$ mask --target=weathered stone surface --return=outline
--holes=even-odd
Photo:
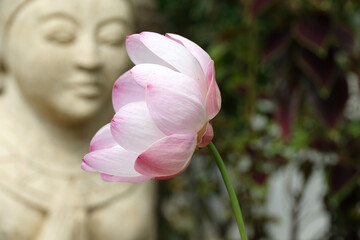
[[[139,240],[156,239],[155,194],[155,184],[151,182],[136,185],[124,183],[107,183],[102,181],[97,173],[87,173],[80,170],[81,159],[88,151],[90,141],[95,132],[112,117],[111,92],[114,80],[131,66],[125,50],[125,37],[135,31],[136,8],[128,0],[0,0],[0,86],[2,90],[0,94],[0,240],[98,240]]]

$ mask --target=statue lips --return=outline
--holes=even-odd
[[[104,87],[102,83],[97,78],[91,77],[87,77],[89,78],[78,78],[73,80],[69,82],[68,87],[77,95],[81,97],[88,98],[97,98],[101,96],[103,92]]]

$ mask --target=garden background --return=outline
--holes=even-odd
[[[360,240],[360,90],[359,86],[360,62],[360,3],[354,0],[196,0],[157,0],[165,32],[174,32],[193,40],[206,50],[215,62],[216,76],[222,95],[223,102],[221,111],[213,121],[215,136],[213,141],[220,151],[228,168],[237,193],[250,239],[296,240],[313,223],[306,217],[309,206],[321,205],[327,219],[327,230],[322,232],[319,239]],[[196,240],[237,239],[235,221],[227,194],[215,163],[207,149],[200,149],[197,153],[189,167],[184,173],[173,179],[160,182],[159,223],[160,239],[173,240],[183,239]],[[271,182],[282,172],[289,172],[291,168],[297,185],[289,190],[291,197],[280,211],[286,212],[290,220],[288,237],[271,235],[271,224],[281,221],[268,207],[268,199],[271,194]],[[312,184],[319,185],[322,192],[319,199],[306,201],[306,189]],[[313,183],[314,176],[321,176],[321,182]]]

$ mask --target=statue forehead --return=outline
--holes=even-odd
[[[150,25],[146,22],[153,22],[155,17],[151,13],[156,11],[157,8],[154,0],[0,0],[0,61],[3,43],[3,39],[12,23],[18,14],[20,12],[28,5],[38,2],[43,2],[44,6],[42,7],[44,11],[49,10],[49,6],[54,8],[59,7],[73,6],[73,10],[81,10],[86,13],[89,13],[88,8],[96,9],[98,12],[103,12],[108,15],[111,11],[118,14],[122,14],[123,17],[127,17],[139,24],[141,30],[148,29],[140,26],[142,25]],[[76,12],[77,15],[80,12]]]
[[[0,0],[0,61],[9,30],[18,16],[25,12],[32,12],[33,16],[27,14],[27,17],[33,18],[40,17],[43,15],[59,12],[63,12],[76,18],[84,20],[84,23],[91,23],[91,21],[98,21],[97,17],[121,17],[131,24],[134,22],[135,14],[132,4],[132,0]]]
[[[89,15],[90,19],[95,13],[96,15],[103,14],[115,14],[130,18],[133,17],[134,13],[132,5],[132,0],[0,0],[0,28],[1,34],[4,34],[9,24],[10,26],[18,14],[25,10],[30,8],[33,10],[35,9],[37,14],[45,13],[51,11],[65,11],[76,16],[77,15]]]
[[[0,71],[2,66],[2,62],[6,45],[6,40],[10,29],[12,28],[13,24],[22,13],[32,11],[34,14],[33,18],[39,17],[39,14],[51,14],[51,12],[61,11],[73,16],[74,17],[82,18],[84,23],[100,20],[96,17],[102,16],[105,18],[106,16],[113,17],[121,17],[133,26],[136,18],[136,11],[137,5],[134,0],[0,0]],[[31,15],[27,14],[27,17],[32,17]]]
[[[131,18],[133,14],[130,4],[129,0],[22,0],[23,4],[20,4],[20,8],[12,14],[16,15],[24,11],[31,11],[36,14],[34,16],[56,12],[62,11],[75,16],[84,17],[91,19],[96,16],[101,15],[120,15],[126,18]],[[1,0],[5,2],[3,9],[3,11],[11,11],[10,6],[7,10],[6,2],[10,0]],[[17,1],[21,2],[21,0],[12,0]],[[11,17],[14,18],[15,16]]]

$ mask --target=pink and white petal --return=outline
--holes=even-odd
[[[180,171],[175,174],[171,175],[164,176],[154,177],[155,180],[167,180],[175,177],[179,175],[185,171],[188,165],[186,167],[185,167]],[[191,162],[189,160],[188,164]]]
[[[134,67],[131,71],[135,80],[143,77],[147,78],[146,101],[150,114],[158,128],[167,135],[192,131],[198,131],[204,124],[206,120],[206,113],[205,109],[204,98],[197,82],[193,79],[184,74],[170,70],[170,69],[158,65],[148,64],[142,64]]]
[[[126,46],[127,52],[130,58],[134,64],[148,63],[157,64],[170,68],[174,69],[175,71],[175,68],[173,67],[163,59],[161,58],[153,52],[142,42],[140,38],[140,34],[134,34],[126,37]]]
[[[186,48],[187,48],[190,53],[195,57],[200,64],[205,75],[207,67],[211,59],[207,52],[205,51],[199,46],[195,43],[190,40],[183,37],[179,35],[170,33],[167,33],[165,36],[181,44]]]
[[[117,144],[112,135],[110,129],[110,123],[108,123],[98,130],[99,131],[95,134],[90,143],[90,152],[102,149],[109,148],[116,146]]]
[[[134,80],[138,84],[143,87],[146,88],[147,84],[150,79],[155,79],[155,80],[160,78],[164,79],[164,78],[168,79],[166,80],[172,82],[174,81],[181,76],[185,76],[188,78],[186,75],[178,73],[178,72],[163,66],[155,64],[143,63],[144,64],[139,64],[133,67],[130,71],[131,76]],[[174,76],[178,76],[173,78],[170,78]]]
[[[145,102],[134,102],[128,104],[123,107],[116,113],[111,122],[111,131],[112,135],[118,144],[124,148],[130,151],[140,153],[142,152],[159,139],[163,138],[165,134],[159,130],[155,123],[150,114],[147,106]]]
[[[208,123],[206,129],[206,130],[197,146],[200,148],[202,148],[206,146],[210,143],[213,138],[214,134],[212,126],[210,123]]]
[[[157,56],[164,61],[174,69],[189,76],[190,77],[195,79],[199,82],[201,86],[205,86],[205,74],[196,58],[182,45],[162,35],[156,33],[150,32],[141,32],[140,35],[140,41],[151,51]],[[142,61],[141,63],[150,63]]]
[[[178,133],[182,133],[190,131],[199,131],[207,120],[206,113],[203,103],[196,96],[184,94],[184,88],[175,85],[173,88],[149,84],[147,88],[147,97],[146,101],[151,115],[158,128],[167,135]]]
[[[221,106],[221,98],[220,91],[216,82],[215,77],[215,72],[214,63],[215,62],[211,61],[208,66],[206,75],[207,85],[208,91],[206,97],[206,110],[208,118],[208,120],[210,120],[215,117],[220,110]]]
[[[120,147],[114,147],[112,148],[103,149],[95,151],[89,153],[84,156],[83,161],[86,165],[95,170],[101,173],[106,173],[106,174],[129,178],[138,177],[144,175],[137,172],[134,168],[135,162],[138,156],[138,154],[126,150]]]
[[[120,76],[115,83],[113,88],[112,95],[112,100],[115,111],[116,112],[123,106],[131,102],[144,101],[145,99],[145,88],[140,86],[133,80],[131,76],[130,71],[127,71],[127,72]]]
[[[146,89],[147,83],[151,74],[156,74],[156,70],[158,69],[162,70],[164,67],[160,65],[155,64],[143,63],[144,64],[139,64],[133,67],[130,71],[131,76],[137,84],[138,84]],[[169,69],[172,71],[174,70]]]
[[[196,133],[188,133],[186,134],[176,134],[169,136],[163,138],[156,142],[152,145],[143,153],[137,158],[135,165],[135,169],[140,173],[147,176],[160,177],[172,176],[184,170],[188,165],[195,149],[196,143]]]
[[[96,172],[97,170],[92,168],[89,166],[84,162],[82,162],[81,167],[82,170],[89,172]]]
[[[100,173],[101,178],[105,181],[110,182],[121,182],[136,183],[143,182],[151,179],[153,177],[143,176],[145,175],[134,177],[128,177],[116,176],[103,173]]]

